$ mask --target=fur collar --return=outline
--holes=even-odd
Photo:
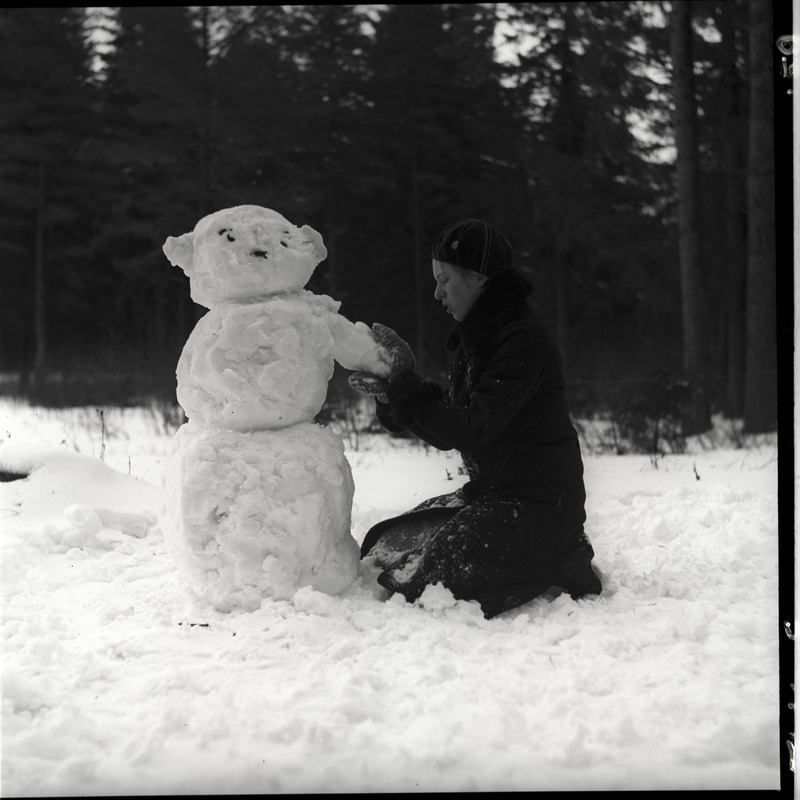
[[[501,328],[525,315],[528,308],[527,296],[533,291],[533,284],[515,269],[509,269],[490,280],[464,320],[453,327],[446,338],[445,345],[448,350],[455,350],[461,340],[467,347],[476,348],[487,345]]]

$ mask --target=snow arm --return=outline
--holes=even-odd
[[[346,369],[363,371],[381,377],[388,377],[392,360],[390,355],[378,343],[369,327],[363,322],[353,323],[338,313],[331,313],[328,318],[328,326],[335,343],[333,353],[334,358]]]

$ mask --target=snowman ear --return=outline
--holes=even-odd
[[[170,263],[179,267],[188,275],[192,272],[194,256],[194,247],[193,245],[194,233],[190,232],[177,237],[171,236],[167,238],[162,248]]]
[[[300,229],[313,244],[315,256],[317,259],[317,263],[323,261],[327,256],[327,250],[323,242],[322,236],[314,229],[307,225],[303,225]]]

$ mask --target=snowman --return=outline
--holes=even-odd
[[[327,253],[319,233],[307,225],[298,228],[272,209],[243,204],[202,217],[191,232],[168,238],[162,248],[169,261],[189,276],[191,299],[208,309],[188,338],[177,365],[177,397],[189,420],[178,431],[165,469],[161,524],[166,540],[193,593],[219,610],[256,610],[264,598],[287,599],[304,585],[334,595],[353,582],[358,572],[359,548],[350,531],[353,482],[341,439],[329,429],[312,422],[324,403],[335,360],[347,369],[387,377],[392,359],[365,323],[352,323],[337,312],[341,303],[303,288]]]

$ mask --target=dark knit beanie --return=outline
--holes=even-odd
[[[513,250],[507,238],[489,222],[476,219],[465,219],[448,226],[437,235],[432,247],[432,259],[444,262],[491,277],[500,274],[512,266]]]

